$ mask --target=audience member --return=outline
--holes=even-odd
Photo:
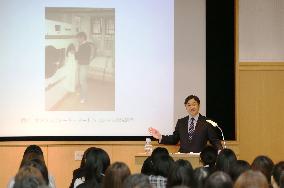
[[[238,160],[232,164],[232,166],[229,171],[229,175],[230,175],[233,181],[234,183],[240,175],[244,172],[250,169],[250,164],[246,161],[242,160]]]
[[[23,168],[24,167],[32,167],[37,169],[41,173],[43,178],[47,185],[51,188],[55,188],[55,180],[53,176],[48,173],[48,170],[45,163],[43,153],[40,147],[36,145],[32,145],[28,146],[24,152],[24,153],[19,169]],[[9,182],[7,187],[10,188],[11,188],[14,186],[15,182],[15,178],[13,177]]]
[[[74,170],[73,173],[72,180],[70,185],[69,188],[73,188],[74,186],[75,180],[81,178],[85,176],[84,171],[85,173],[84,169],[86,161],[86,156],[89,151],[95,148],[96,147],[91,147],[87,149],[86,149],[83,155],[81,160],[80,167]]]
[[[150,156],[145,160],[141,169],[141,173],[145,174],[146,175],[153,175],[154,171],[153,173],[153,166],[154,166],[153,162],[153,158],[160,157],[158,156],[165,155],[169,155],[169,153],[167,149],[162,147],[158,147],[154,149],[151,155],[152,156]]]
[[[280,186],[280,178],[283,173],[284,176],[284,161],[282,161],[278,163],[274,166],[272,173],[272,184],[274,188],[279,188]]]
[[[269,188],[269,186],[266,178],[262,173],[258,171],[257,171],[250,170],[246,171],[239,176],[234,185],[234,188]]]
[[[226,148],[228,149],[225,149],[221,150],[217,157],[216,162],[216,170],[226,172],[228,175],[232,164],[237,160],[236,156],[233,150]]]
[[[86,160],[84,168],[84,177],[75,179],[74,188],[78,187],[79,188],[84,188],[101,187],[102,185],[103,178],[106,170],[110,164],[110,159],[108,155],[103,149],[99,148],[93,148],[87,153],[86,157]]]
[[[210,174],[209,170],[208,168],[200,167],[199,168],[195,168],[193,172],[193,186],[191,187],[198,188],[203,188],[205,184],[205,182],[209,176]]]
[[[25,166],[20,169],[15,178],[15,182],[13,186],[13,188],[40,188],[41,186],[45,186],[47,185],[41,173],[37,168],[30,166]]]
[[[149,179],[147,175],[141,174],[134,174],[129,176],[128,176],[123,183],[123,188],[153,188],[149,181]]]
[[[284,173],[282,172],[280,176],[280,178],[279,182],[280,188],[284,188]]]
[[[172,167],[174,163],[174,161],[171,156],[167,155],[161,155],[161,156],[153,158],[154,168],[154,174],[149,176],[149,180],[153,187],[160,188],[165,188],[167,183],[167,178],[169,174],[169,172]]]
[[[208,168],[209,172],[212,173],[215,171],[215,165],[218,154],[218,152],[216,148],[210,145],[208,145],[201,151],[200,156],[200,160],[204,167],[207,168]]]
[[[233,183],[229,175],[226,173],[222,171],[217,171],[215,172],[209,176],[205,183],[205,188],[231,188],[233,187]]]
[[[170,170],[167,181],[167,187],[170,187],[182,185],[190,187],[193,183],[193,170],[192,166],[189,161],[184,160],[180,159],[180,160],[175,161],[173,166]]]
[[[251,165],[252,170],[256,170],[262,172],[265,176],[269,185],[271,185],[271,178],[272,172],[274,165],[273,161],[268,157],[266,156],[257,156],[254,160]]]
[[[106,188],[122,188],[123,185],[123,181],[131,174],[130,171],[129,167],[124,163],[122,162],[116,162],[107,168],[104,179],[103,183],[103,187]]]

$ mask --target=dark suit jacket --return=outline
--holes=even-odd
[[[206,121],[206,117],[199,114],[199,118],[198,118],[193,136],[191,141],[189,141],[188,128],[188,124],[189,116],[187,116],[178,120],[176,125],[175,130],[172,135],[163,135],[160,143],[163,144],[170,144],[174,145],[178,143],[180,140],[180,147],[179,152],[185,153],[194,152],[201,152],[204,147],[206,146],[208,140],[215,147],[219,150],[223,148],[220,141],[212,125],[211,125]]]

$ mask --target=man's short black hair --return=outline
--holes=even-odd
[[[197,96],[193,95],[191,95],[187,97],[184,102],[185,106],[187,104],[189,100],[194,99],[200,106],[200,100]]]

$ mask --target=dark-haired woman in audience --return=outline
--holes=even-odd
[[[156,188],[151,186],[153,185],[150,184],[148,176],[143,174],[132,174],[127,177],[123,183],[123,188]]]
[[[284,161],[281,161],[275,165],[272,172],[272,179],[271,181],[273,188],[279,188],[281,183],[281,176],[283,176],[284,178]]]
[[[200,160],[204,167],[208,169],[210,173],[210,174],[214,172],[215,170],[215,165],[218,154],[218,152],[216,148],[212,146],[208,145],[201,151],[200,156]]]
[[[43,153],[40,147],[36,145],[31,145],[27,147],[24,153],[23,158],[20,165],[20,169],[24,167],[30,167],[37,168],[41,173],[47,185],[51,188],[55,188],[55,181],[53,176],[48,173],[48,170],[46,165],[44,159]],[[11,188],[14,186],[15,182],[15,178],[13,177],[9,182],[7,187],[10,188]]]
[[[191,187],[196,188],[203,188],[205,184],[206,179],[209,177],[210,173],[208,168],[200,167],[196,168],[195,168],[193,172],[193,186]]]
[[[209,176],[205,183],[205,188],[231,188],[233,187],[233,183],[229,175],[226,173],[222,171],[217,171],[215,172]]]
[[[15,182],[13,186],[13,188],[47,188],[46,180],[43,177],[41,173],[37,168],[30,166],[23,166],[18,172],[15,178]]]
[[[125,163],[121,162],[116,162],[114,163],[108,167],[105,173],[105,176],[103,182],[103,188],[122,188],[123,182],[131,173],[129,168]]]
[[[174,164],[174,161],[172,157],[168,155],[161,155],[163,156],[156,157],[153,159],[154,167],[154,175],[150,175],[149,178],[150,183],[153,187],[158,188],[165,188],[167,184],[167,178],[169,174],[170,170]]]
[[[272,187],[271,182],[272,171],[274,166],[274,164],[272,160],[269,157],[265,156],[257,156],[254,160],[251,165],[252,170],[261,171],[259,172],[263,173],[266,178],[268,183],[270,187]]]
[[[228,174],[229,174],[230,169],[233,163],[236,162],[237,159],[235,154],[233,150],[226,148],[228,149],[225,149],[221,150],[217,157],[216,162],[216,170],[218,171],[222,171]]]
[[[246,171],[239,176],[234,185],[234,188],[269,188],[269,186],[266,178],[262,173],[258,171],[257,171],[250,170]]]
[[[83,170],[84,172],[84,177],[78,178],[76,179],[74,184],[74,188],[85,188],[102,187],[102,182],[105,175],[104,175],[106,170],[110,164],[110,159],[107,153],[103,149],[99,148],[93,148],[89,150],[86,156],[86,160],[85,165]]]
[[[192,166],[189,161],[184,160],[180,159],[180,160],[175,161],[173,167],[171,168],[168,176],[167,185],[168,188],[175,186],[183,185],[186,186],[191,187],[193,183],[193,170]]]
[[[234,163],[233,163],[231,168],[230,169],[229,174],[232,179],[233,182],[235,182],[240,175],[244,172],[248,170],[250,170],[250,164],[246,161],[242,160],[238,160]]]
[[[86,160],[86,156],[87,154],[90,150],[95,148],[96,147],[91,147],[87,149],[86,149],[82,157],[81,164],[80,162],[80,167],[74,170],[73,173],[72,180],[70,185],[69,188],[73,188],[74,186],[75,180],[81,178],[85,176],[84,173],[85,172],[84,169]]]
[[[169,155],[169,153],[167,149],[162,147],[156,147],[153,151],[151,155],[152,156],[147,157],[147,158],[144,162],[141,169],[141,173],[142,173],[149,176],[149,175],[153,175],[153,170],[154,166],[153,162],[154,158],[156,158],[162,155]]]

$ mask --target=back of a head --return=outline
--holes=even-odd
[[[208,145],[201,151],[200,156],[201,161],[205,167],[205,165],[209,165],[210,167],[214,167],[215,165],[218,153],[217,149],[212,146]]]
[[[272,172],[272,177],[273,175],[274,180],[279,187],[280,185],[280,178],[283,173],[284,175],[284,161],[281,161],[275,165]]]
[[[123,184],[123,188],[152,188],[152,185],[150,184],[148,176],[143,174],[135,174],[128,176],[125,180]]]
[[[45,164],[42,160],[35,158],[34,158],[30,160],[25,162],[22,166],[21,168],[25,168],[32,167],[38,169],[41,174],[44,180],[47,185],[49,184],[49,179],[47,166]]]
[[[167,187],[171,187],[180,185],[191,186],[193,183],[193,170],[192,166],[189,161],[184,160],[180,159],[180,160],[175,161],[173,166],[170,170],[168,177],[167,183]]]
[[[198,167],[200,168],[195,168],[193,172],[193,183],[194,181],[193,186],[195,188],[203,188],[206,180],[209,176],[210,174],[209,169],[204,167]]]
[[[153,175],[154,171],[153,173],[153,164],[152,157],[150,156],[148,156],[145,161],[144,161],[141,169],[141,173],[145,174],[146,175]]]
[[[153,151],[151,155],[152,158],[154,158],[158,157],[162,155],[169,155],[169,153],[167,149],[163,147],[156,147]]]
[[[233,181],[234,183],[238,177],[244,172],[248,170],[250,170],[250,165],[247,161],[241,160],[237,160],[236,162],[232,164],[232,168],[230,169],[229,174],[231,177]]]
[[[17,174],[15,178],[15,183],[13,187],[14,188],[39,188],[42,186],[43,186],[47,185],[45,181],[42,176],[41,172],[37,169],[31,166],[27,166],[29,167],[22,167]]]
[[[154,175],[158,176],[162,176],[166,178],[168,177],[169,172],[172,167],[174,163],[174,161],[172,157],[168,155],[163,155],[159,157],[155,157],[157,158],[153,159],[154,167]]]
[[[235,183],[234,188],[269,188],[269,186],[265,176],[260,172],[258,171],[249,170],[241,174],[238,178]]]
[[[280,176],[279,182],[279,186],[280,188],[284,188],[284,173],[282,172]]]
[[[264,174],[267,179],[268,183],[269,183],[271,182],[271,178],[272,172],[274,165],[273,161],[268,157],[266,156],[259,156],[255,158],[251,165],[252,170],[256,170],[262,172]]]
[[[105,171],[108,167],[110,164],[110,160],[109,156],[103,149],[99,148],[92,148],[88,153],[86,156],[86,161],[84,169],[86,177],[86,181],[96,180],[99,184],[102,180],[103,175],[104,176]]]
[[[35,153],[39,155],[43,155],[43,153],[40,147],[36,145],[29,145],[24,152],[24,156],[25,155],[29,153]]]
[[[109,187],[116,188],[121,188],[124,180],[130,175],[130,170],[128,166],[125,163],[121,162],[116,162],[107,168],[103,182],[103,187],[106,188],[111,188]]]
[[[215,172],[209,176],[205,183],[205,188],[231,188],[233,187],[233,183],[229,175],[226,173],[222,171],[217,171]]]
[[[88,148],[85,150],[83,155],[82,158],[80,165],[80,168],[83,168],[85,166],[86,158],[87,155],[89,151],[92,151],[90,150],[97,148],[95,147],[92,147]]]
[[[228,149],[225,149],[221,150],[217,157],[216,164],[216,170],[221,171],[228,173],[229,173],[231,166],[237,159],[235,154],[233,150],[226,148]]]

